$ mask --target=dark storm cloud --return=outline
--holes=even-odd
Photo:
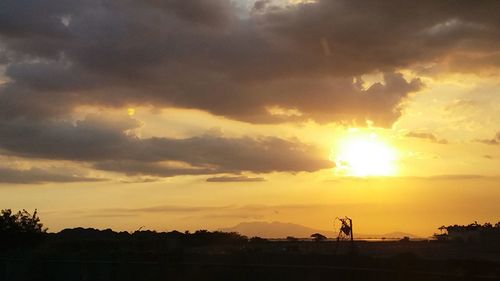
[[[49,116],[61,114],[81,104],[123,106],[127,104],[143,104],[165,107],[197,108],[235,119],[262,123],[313,119],[320,122],[373,119],[379,125],[389,125],[400,116],[400,104],[410,92],[418,91],[422,86],[419,80],[408,81],[396,72],[400,69],[425,62],[460,61],[459,56],[474,56],[478,64],[498,52],[500,21],[495,13],[500,7],[499,1],[422,1],[409,3],[389,0],[367,2],[363,1],[326,0],[280,8],[271,1],[258,1],[255,6],[259,13],[249,12],[248,17],[240,17],[229,1],[161,1],[157,0],[139,1],[82,1],[52,0],[48,1],[4,0],[0,10],[0,32],[3,47],[9,55],[7,73],[12,82],[4,86],[0,95],[2,109],[10,109],[10,114]],[[373,89],[360,87],[352,78],[375,71],[386,73],[387,80]],[[302,114],[294,116],[272,115],[268,111],[269,106],[296,110]]]
[[[67,171],[62,171],[55,169],[43,169],[33,168],[25,170],[14,169],[8,168],[0,168],[0,184],[38,184],[54,182],[62,183],[65,182],[89,182],[100,181],[104,179],[101,179],[88,177],[76,174],[72,174]]]
[[[430,133],[422,132],[410,132],[406,134],[406,137],[424,139],[435,143],[444,144],[448,144],[448,141],[445,139],[441,139],[437,138],[434,134]]]
[[[63,160],[84,161],[92,163],[98,169],[121,172],[131,175],[143,175],[164,176],[209,174],[226,173],[239,173],[243,171],[262,173],[277,171],[295,172],[306,171],[310,172],[334,166],[331,162],[324,158],[324,154],[317,148],[294,139],[288,140],[272,137],[252,138],[248,137],[234,138],[206,135],[182,139],[162,138],[157,137],[141,139],[134,135],[133,130],[139,126],[138,121],[131,118],[125,118],[121,120],[107,121],[99,115],[93,115],[74,123],[63,121],[35,121],[27,119],[18,119],[0,122],[0,147],[13,155],[27,157]]]

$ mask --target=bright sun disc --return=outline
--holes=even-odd
[[[396,165],[397,155],[395,150],[385,143],[379,140],[375,134],[367,136],[347,139],[340,143],[339,150],[335,162],[338,171],[351,176],[388,176],[396,174]]]

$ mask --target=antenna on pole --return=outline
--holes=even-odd
[[[346,216],[347,217],[341,218],[335,218],[338,219],[341,223],[341,225],[339,233],[337,239],[337,241],[349,239],[352,243],[353,241],[353,228],[352,219]]]
[[[344,218],[340,218],[336,217],[334,221],[334,226],[335,224],[335,220],[339,220],[341,223],[339,233],[337,237],[337,245],[336,249],[337,249],[340,241],[342,241],[349,240],[351,245],[352,250],[354,250],[354,245],[353,228],[353,224],[352,219],[346,216]]]

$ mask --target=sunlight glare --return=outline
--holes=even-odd
[[[336,171],[349,176],[365,177],[366,176],[388,176],[395,175],[397,171],[396,163],[397,157],[396,150],[392,148],[386,143],[379,139],[377,135],[372,133],[373,134],[347,138],[341,141],[339,144],[337,155],[335,159],[336,165]]]

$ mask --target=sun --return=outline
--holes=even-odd
[[[397,155],[396,150],[379,138],[377,135],[372,133],[372,134],[346,138],[340,141],[336,155],[334,159],[336,163],[336,171],[344,175],[361,177],[370,176],[391,176],[397,174]]]

